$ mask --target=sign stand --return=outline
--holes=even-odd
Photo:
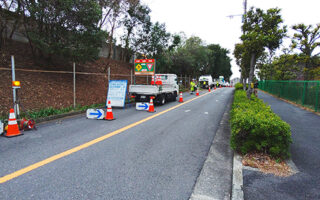
[[[108,101],[111,101],[111,106],[114,107],[125,107],[125,103],[127,91],[127,80],[110,80],[109,82],[107,98],[106,102],[106,106]]]

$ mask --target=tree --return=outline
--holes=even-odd
[[[162,53],[163,53],[168,46],[168,41],[170,37],[170,33],[167,32],[165,24],[159,24],[161,23],[157,22],[154,24],[150,22],[144,24],[144,29],[138,35],[135,39],[134,43],[135,51],[148,56],[149,57],[155,58]]]
[[[69,60],[76,61],[84,61],[97,58],[99,51],[99,47],[101,46],[105,33],[98,28],[98,23],[102,16],[101,9],[95,0],[82,1],[80,0],[50,0],[46,1],[24,1],[23,3],[24,27],[35,57],[37,54],[51,60],[53,55]]]
[[[241,79],[243,79],[239,81],[243,84],[243,90],[247,89],[246,88],[246,81],[244,81],[248,78],[250,70],[250,56],[246,50],[244,45],[243,43],[239,43],[235,45],[235,48],[233,54],[236,59],[236,64],[240,67],[241,73]]]
[[[300,57],[304,60],[306,71],[309,70],[317,65],[317,58],[319,54],[320,56],[320,52],[315,54],[314,53],[315,49],[317,49],[320,45],[319,39],[320,37],[320,24],[317,24],[314,30],[312,25],[297,24],[292,27],[297,33],[294,34],[292,40],[291,48],[300,50],[301,52]],[[309,78],[308,74],[306,74],[306,78]]]
[[[229,81],[230,78],[232,74],[231,67],[231,59],[228,55],[230,51],[226,49],[217,44],[211,44],[207,46],[208,50],[208,69],[207,74],[209,74],[213,76],[211,77],[217,78],[220,76],[224,76],[225,80]]]
[[[141,5],[138,0],[137,2],[133,2],[129,3],[129,8],[126,13],[122,23],[126,29],[126,34],[122,36],[122,40],[124,44],[124,48],[126,49],[126,55],[124,55],[126,61],[131,56],[132,50],[131,46],[133,42],[133,38],[135,35],[135,31],[141,31],[143,27],[144,24],[150,23],[150,18],[149,14],[151,11],[149,7],[145,5]]]
[[[257,60],[262,55],[266,48],[272,51],[276,50],[282,42],[282,40],[286,33],[286,27],[280,27],[280,25],[283,21],[280,14],[280,9],[269,9],[265,12],[258,8],[251,8],[247,13],[245,17],[244,23],[242,27],[244,33],[241,37],[241,39],[245,48],[246,54],[250,55],[250,63],[249,80],[248,82],[250,86],[254,75],[255,67]],[[247,91],[247,97],[250,98],[252,93],[252,89],[253,88],[249,87]]]

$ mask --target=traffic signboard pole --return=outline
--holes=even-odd
[[[17,105],[16,103],[18,102],[16,102],[17,98],[16,88],[13,87],[13,106],[16,118],[17,116],[17,119],[19,114]],[[11,57],[12,67],[12,82],[16,81],[15,80],[15,62],[13,54]]]
[[[76,105],[76,79],[75,66],[75,62],[73,62],[73,106],[75,109]]]

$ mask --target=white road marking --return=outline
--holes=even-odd
[[[184,112],[190,112],[192,110],[187,110]]]
[[[217,103],[219,100],[216,100]]]
[[[208,115],[208,112],[205,112],[203,113]]]

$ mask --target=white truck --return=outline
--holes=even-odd
[[[132,97],[134,97],[136,102],[148,102],[150,101],[150,97],[154,97],[155,99],[154,98],[155,103],[162,105],[170,101],[176,101],[179,91],[179,86],[177,83],[177,75],[173,74],[156,74],[154,84],[148,85],[130,85],[129,88],[129,92]]]
[[[203,75],[199,77],[199,81],[200,85],[201,88],[206,89],[210,87],[211,88],[215,87],[214,86],[214,83],[211,75]]]

